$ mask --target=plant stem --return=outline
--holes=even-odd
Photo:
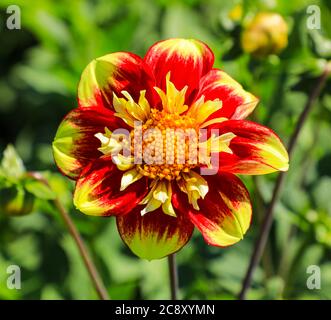
[[[255,202],[256,202],[255,206],[256,206],[255,210],[258,224],[260,225],[262,223],[265,209],[265,204],[263,199],[259,182],[258,177],[259,176],[253,176],[253,184],[254,188],[256,191],[256,197]],[[266,243],[267,247],[263,254],[261,258],[262,262],[263,269],[265,270],[266,275],[265,280],[273,275],[274,271],[273,268],[270,244]]]
[[[53,201],[54,205],[57,209],[64,221],[70,233],[78,248],[80,254],[84,262],[86,268],[89,274],[91,279],[100,299],[103,300],[111,300],[106,289],[96,268],[86,246],[75,225],[67,211],[61,203],[57,196]],[[42,175],[37,172],[29,172],[28,175],[50,187],[48,182]]]
[[[275,185],[271,201],[266,213],[261,229],[252,254],[248,268],[244,279],[241,291],[238,297],[241,301],[246,298],[246,294],[251,284],[253,274],[256,268],[259,263],[267,242],[273,219],[274,211],[276,204],[281,192],[286,174],[285,172],[281,172],[278,176]],[[331,64],[329,61],[326,65],[322,74],[318,80],[316,86],[312,91],[302,112],[298,120],[297,124],[288,144],[288,154],[291,156],[302,128],[316,100],[320,94],[323,87],[331,71]]]
[[[169,277],[170,288],[171,292],[171,300],[178,300],[178,273],[177,269],[176,258],[175,254],[172,254],[168,256]]]
[[[74,240],[75,241],[90,277],[101,300],[111,300],[106,289],[96,268],[90,255],[89,254],[87,249],[76,227],[73,222],[68,213],[58,199],[57,197],[54,201],[54,204],[59,211],[68,228],[69,231]]]

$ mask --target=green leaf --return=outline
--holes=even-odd
[[[330,40],[322,35],[318,30],[311,30],[309,36],[310,34],[313,50],[319,57],[327,58],[331,58],[331,40]]]
[[[313,190],[312,194],[316,203],[318,208],[326,210],[331,214],[330,192],[331,184],[331,178],[329,177],[321,177],[316,183]]]
[[[3,154],[3,158],[0,166],[2,174],[9,179],[15,181],[19,180],[25,172],[25,168],[22,160],[17,153],[14,147],[10,144],[6,148]]]
[[[56,194],[51,190],[51,188],[46,185],[42,182],[35,180],[29,180],[25,182],[25,189],[34,195],[38,198],[46,200],[52,200],[56,198]]]

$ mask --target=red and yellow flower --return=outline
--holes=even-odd
[[[252,209],[248,191],[236,175],[241,174],[255,175],[288,170],[288,155],[281,141],[273,131],[261,125],[244,119],[252,112],[258,102],[257,98],[243,89],[241,85],[223,71],[213,68],[214,56],[208,46],[198,40],[170,39],[153,44],[143,59],[133,53],[121,52],[109,54],[93,60],[83,72],[78,89],[78,107],[69,112],[58,128],[53,144],[54,157],[59,169],[67,176],[77,181],[74,196],[74,205],[83,213],[96,216],[115,216],[119,233],[123,240],[137,256],[151,260],[164,257],[181,249],[189,240],[195,227],[200,231],[208,244],[223,247],[231,245],[242,239],[251,223]],[[188,136],[176,135],[185,130],[195,133],[196,140],[190,140]],[[215,174],[202,175],[203,169],[210,170]],[[136,135],[137,123],[143,140]],[[150,129],[157,129],[157,140]],[[203,129],[206,134],[201,138]]]

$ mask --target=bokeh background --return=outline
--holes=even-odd
[[[59,123],[64,115],[76,105],[76,89],[82,69],[94,58],[115,51],[131,51],[143,56],[149,46],[158,40],[173,37],[186,37],[204,40],[216,54],[216,67],[222,68],[261,100],[252,118],[272,128],[287,142],[310,92],[326,61],[331,58],[331,2],[327,0],[264,0],[250,1],[188,0],[184,1],[166,0],[33,1],[19,0],[13,2],[21,8],[22,30],[10,30],[6,28],[7,8],[13,1],[0,0],[0,153],[10,143],[14,145],[27,170],[46,171],[53,186],[75,222],[88,245],[112,298],[117,299],[160,299],[169,297],[167,259],[149,262],[134,257],[121,241],[113,219],[103,219],[84,216],[74,209],[71,202],[73,184],[58,173],[52,158],[51,143]],[[253,299],[331,299],[331,84],[329,80],[305,126],[296,147],[281,199],[276,208],[276,216],[265,254],[254,276],[253,286],[247,297]],[[21,217],[10,217],[0,206],[0,299],[97,299],[96,295],[76,248],[61,219],[41,191],[40,198],[34,201],[32,210],[28,200],[21,202],[31,214]],[[234,299],[239,291],[257,233],[272,192],[276,174],[244,179],[254,201],[254,217],[252,226],[245,239],[235,246],[225,249],[207,246],[200,235],[195,234],[192,240],[177,256],[179,271],[181,297],[189,299]],[[239,38],[246,21],[259,11],[271,11],[280,13],[289,25],[289,45],[282,53],[257,59],[242,51]],[[9,290],[6,285],[7,276],[6,269],[13,263],[22,268],[22,290]],[[307,6],[317,4],[321,10],[321,30],[307,30]],[[321,270],[321,290],[309,290],[306,285],[308,265],[318,265]],[[6,196],[0,192],[3,203]]]

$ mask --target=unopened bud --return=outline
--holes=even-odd
[[[244,51],[251,54],[256,57],[263,57],[267,56],[271,54],[278,54],[287,46],[288,42],[288,27],[286,22],[281,15],[275,13],[261,12],[256,15],[248,24],[244,29],[242,34],[241,41],[242,47]]]
[[[19,216],[26,215],[32,212],[34,201],[34,196],[30,193],[26,192],[23,188],[16,186],[11,186],[0,190],[0,214],[4,214],[10,216]]]

